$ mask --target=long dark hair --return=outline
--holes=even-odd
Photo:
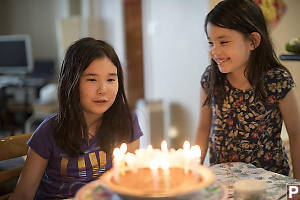
[[[224,0],[216,5],[208,14],[205,21],[205,31],[207,35],[207,24],[210,23],[216,26],[229,29],[235,30],[243,34],[245,38],[251,39],[250,34],[256,32],[260,34],[261,38],[260,44],[253,50],[252,50],[245,70],[245,74],[249,82],[254,89],[255,95],[263,100],[266,100],[266,96],[264,86],[264,76],[269,69],[276,68],[283,68],[288,71],[285,67],[281,65],[274,51],[271,40],[269,36],[265,19],[261,10],[258,5],[251,0]],[[211,69],[209,73],[209,83],[207,97],[203,105],[211,104],[213,95],[215,94],[216,101],[220,103],[224,101],[224,81],[226,77],[226,74],[219,71],[217,63],[211,58]]]
[[[55,131],[55,138],[59,146],[70,156],[77,156],[82,154],[82,144],[88,140],[88,128],[84,118],[83,111],[80,104],[79,83],[80,78],[84,70],[89,66],[91,62],[98,58],[106,57],[116,66],[119,86],[115,101],[111,107],[103,114],[101,126],[100,127],[96,134],[98,144],[105,152],[110,153],[113,147],[133,137],[133,129],[131,113],[126,98],[123,80],[123,71],[118,57],[112,46],[102,40],[98,40],[91,38],[84,38],[77,41],[68,48],[63,61],[59,77],[58,90],[59,111],[57,117],[58,126]]]

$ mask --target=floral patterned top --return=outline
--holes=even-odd
[[[214,97],[212,100],[212,110],[213,114],[211,131],[209,139],[210,157],[210,163],[213,164],[238,161],[247,163],[251,163],[258,167],[285,175],[289,175],[289,168],[287,156],[281,138],[281,132],[283,119],[279,107],[279,100],[284,98],[295,84],[290,73],[283,69],[275,69],[269,71],[264,75],[265,83],[265,90],[267,94],[267,101],[263,101],[255,97],[254,89],[242,90],[232,87],[227,78],[224,83],[225,97],[223,104],[217,104]],[[201,85],[207,92],[210,65],[203,74],[201,78]]]

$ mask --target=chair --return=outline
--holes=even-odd
[[[21,172],[24,161],[17,164],[14,161],[14,165],[10,164],[9,163],[10,159],[16,159],[21,157],[27,154],[28,149],[28,145],[26,144],[30,137],[31,137],[32,133],[27,133],[25,134],[24,134],[13,136],[8,137],[0,138],[0,164],[1,162],[0,171],[0,185],[2,185],[10,181],[17,180]],[[3,194],[5,195],[0,196],[0,200],[8,199],[9,195],[9,193],[13,191],[13,190],[15,186],[14,184],[10,189],[6,191],[8,194]]]

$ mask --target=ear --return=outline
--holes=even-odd
[[[260,45],[261,39],[261,35],[257,32],[252,32],[250,35],[250,50],[254,50],[255,49]]]

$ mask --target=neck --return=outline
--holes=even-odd
[[[96,119],[95,120],[88,123],[87,121],[87,125],[89,137],[90,138],[96,135],[96,133],[100,126],[102,122],[102,119],[100,118]]]
[[[227,79],[233,87],[241,90],[246,90],[251,88],[252,87],[244,73],[244,70],[241,70],[237,72],[233,72],[226,75]]]

